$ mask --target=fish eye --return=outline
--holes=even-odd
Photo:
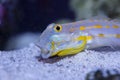
[[[62,31],[62,26],[60,24],[56,24],[54,27],[54,29],[57,33],[58,32]]]

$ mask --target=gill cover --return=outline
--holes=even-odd
[[[72,47],[61,50],[55,52],[50,55],[53,56],[63,56],[76,54],[80,52],[85,49],[87,41],[86,36],[80,36],[74,39],[77,41],[82,41],[82,43],[78,46],[76,47]],[[56,44],[52,43],[52,49],[55,49],[55,46],[54,45]]]

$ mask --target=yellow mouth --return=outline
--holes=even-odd
[[[53,56],[57,56],[55,55],[59,56],[63,56],[76,54],[84,50],[86,46],[87,41],[87,37],[85,36],[80,36],[74,40],[81,41],[82,41],[82,44],[76,47],[68,48],[62,50],[56,51],[58,52],[54,52],[50,55]]]

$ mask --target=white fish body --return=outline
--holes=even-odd
[[[87,20],[84,20],[71,23],[61,24],[50,24],[42,34],[40,37],[40,40],[35,44],[40,47],[42,52],[41,51],[41,56],[44,58],[46,58],[57,55],[58,56],[64,56],[78,53],[83,50],[86,49],[90,49],[105,46],[113,46],[111,47],[118,46],[119,48],[120,44],[120,23],[118,21],[114,21],[109,19],[91,19]]]

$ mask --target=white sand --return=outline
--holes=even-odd
[[[97,69],[118,69],[116,70],[120,71],[120,51],[107,51],[109,52],[103,51],[99,51],[87,50],[76,55],[71,57],[67,57],[60,60],[56,62],[52,63],[47,63],[44,61],[37,61],[39,60],[35,57],[38,56],[40,54],[39,51],[39,49],[33,45],[32,46],[24,48],[24,49],[13,51],[8,52],[4,51],[5,52],[0,52],[0,80],[84,80],[86,75],[86,73],[90,72]]]

